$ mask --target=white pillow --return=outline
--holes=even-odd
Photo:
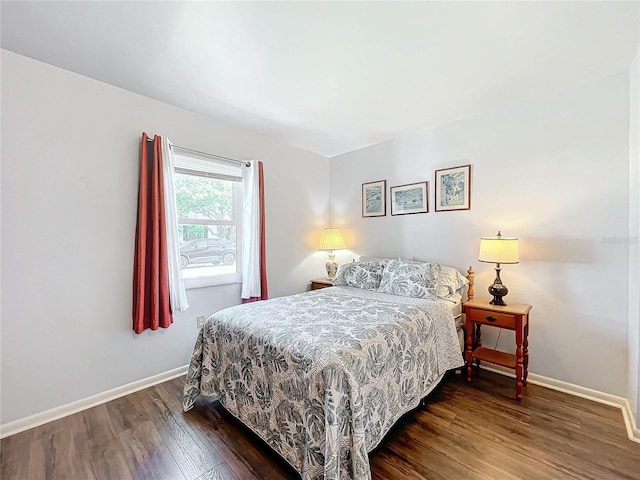
[[[461,298],[464,292],[464,289],[469,283],[468,279],[460,273],[457,269],[450,267],[441,265],[441,269],[438,288],[438,297],[447,299],[452,296],[457,295]]]

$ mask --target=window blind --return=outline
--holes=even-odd
[[[187,153],[182,153],[178,148],[174,148],[174,159],[176,171],[180,173],[193,174],[224,180],[240,182],[242,179],[242,165],[238,163],[196,154],[191,152]]]

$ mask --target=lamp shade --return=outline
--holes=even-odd
[[[319,250],[337,250],[346,248],[345,242],[341,232],[338,228],[325,228],[321,236]]]
[[[506,238],[501,236],[500,231],[496,237],[481,237],[479,256],[479,261],[489,263],[512,264],[519,263],[519,247],[517,238]]]

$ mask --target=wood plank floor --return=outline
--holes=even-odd
[[[371,456],[372,478],[381,480],[418,479],[640,479],[640,444],[628,440],[620,410],[530,384],[521,402],[515,401],[513,379],[482,370],[470,386],[463,376],[449,375],[422,407],[401,419]],[[10,437],[0,440],[1,466],[0,476],[3,480],[74,479],[82,480],[173,479],[205,480],[296,479],[298,474],[214,401],[201,399],[189,413],[181,410],[182,378],[170,381]]]

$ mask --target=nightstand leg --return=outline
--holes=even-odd
[[[516,352],[516,395],[517,399],[522,399],[523,377],[523,362],[522,345],[518,344]]]
[[[529,325],[528,321],[524,328],[524,366],[523,385],[527,386],[528,368],[529,357],[528,348],[528,343]]]
[[[482,346],[481,333],[481,326],[479,323],[474,326],[476,326],[475,337],[475,343],[474,348],[477,348]],[[476,358],[476,366],[479,371],[480,364],[480,360]]]
[[[473,324],[467,321],[466,330],[466,341],[465,358],[467,366],[467,370],[468,382],[471,382],[472,376],[472,363],[473,341]]]
[[[523,351],[523,337],[524,329],[522,325],[522,318],[521,316],[517,318],[516,327],[516,363],[515,368],[516,372],[516,399],[522,399],[523,377],[524,366]]]

